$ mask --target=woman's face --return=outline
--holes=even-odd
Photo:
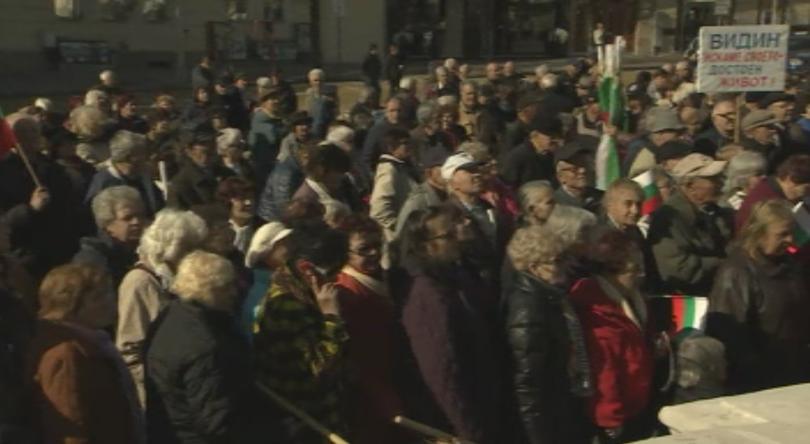
[[[135,116],[137,108],[134,102],[131,101],[126,103],[121,107],[120,111],[120,115],[125,118],[130,118]]]
[[[348,265],[360,273],[373,276],[379,274],[381,270],[381,266],[380,262],[382,254],[382,236],[366,233],[354,233],[350,236],[349,243],[349,252]]]
[[[460,217],[456,218],[444,215],[431,220],[427,222],[429,237],[427,241],[427,254],[433,259],[438,262],[445,263],[451,263],[461,259],[461,241],[465,240],[471,236],[468,221]]]
[[[199,89],[197,93],[197,100],[202,103],[207,103],[209,99],[209,94],[207,90],[203,89]]]
[[[536,194],[531,201],[527,213],[533,225],[541,225],[547,221],[554,209],[556,203],[554,199],[552,191],[549,189],[545,189]]]
[[[238,198],[233,198],[230,200],[231,204],[231,219],[235,221],[248,221],[253,218],[254,203],[253,205],[253,199],[249,196]]]
[[[114,239],[121,243],[136,246],[140,239],[146,224],[146,219],[143,207],[138,205],[122,204],[115,207],[115,219],[106,228],[107,233]]]
[[[787,220],[773,223],[768,226],[759,243],[759,248],[762,254],[766,256],[780,256],[786,254],[788,247],[794,242],[793,233],[793,221]]]

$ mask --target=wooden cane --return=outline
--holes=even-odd
[[[41,182],[33,168],[31,163],[24,149],[19,146],[14,146],[15,150],[20,157],[21,157],[28,172],[35,184],[36,188],[42,188],[43,186]]]
[[[257,387],[265,394],[281,407],[300,420],[305,424],[325,437],[333,444],[350,444],[337,434],[331,431],[316,420],[271,389],[260,383],[257,383]]]
[[[395,424],[399,425],[403,427],[431,438],[447,441],[456,444],[476,444],[470,441],[466,441],[440,430],[419,422],[410,419],[403,416],[396,416],[393,420]]]

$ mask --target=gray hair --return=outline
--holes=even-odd
[[[125,206],[137,207],[144,210],[144,202],[139,192],[135,188],[128,186],[122,185],[103,189],[92,201],[92,210],[97,227],[102,230],[118,218],[116,214],[118,208]]]
[[[315,77],[317,77],[323,81],[324,79],[325,81],[325,73],[322,69],[316,68],[309,71],[308,74],[307,78],[309,79]]]
[[[568,247],[562,238],[555,236],[554,231],[546,226],[538,226],[534,225],[519,229],[514,235],[507,247],[507,251],[510,259],[516,270],[521,271],[526,271],[533,265],[538,263],[554,261],[562,255]]]
[[[416,116],[418,124],[423,125],[428,124],[432,122],[436,106],[430,102],[426,102],[419,105],[417,109]]]
[[[434,73],[438,75],[438,74],[443,72],[444,73],[449,75],[449,71],[448,70],[445,66],[441,65],[437,67],[436,67],[434,71]]]
[[[458,100],[455,96],[451,95],[445,95],[437,98],[436,101],[437,105],[442,106],[457,106],[458,104]]]
[[[158,212],[154,221],[145,231],[140,241],[138,252],[141,261],[153,268],[158,274],[165,276],[173,276],[173,269],[187,253],[201,247],[208,236],[208,229],[205,221],[191,211],[184,211],[168,208]]]
[[[414,89],[417,80],[412,77],[404,77],[400,80],[399,87],[399,88],[410,92]]]
[[[354,138],[355,132],[352,128],[344,125],[340,125],[334,127],[330,129],[326,137],[326,141],[331,142],[335,142],[352,143]]]
[[[454,58],[447,58],[444,63],[444,67],[448,69],[450,71],[453,67],[458,65],[458,61]]]
[[[535,75],[538,79],[542,77],[550,72],[548,65],[544,64],[540,65],[535,68]]]
[[[137,155],[142,154],[146,151],[147,145],[147,138],[143,135],[124,130],[121,130],[116,132],[110,140],[109,144],[110,150],[110,158],[111,162],[126,162],[131,160]]]
[[[102,81],[107,81],[111,78],[115,78],[115,74],[114,71],[110,70],[103,70],[99,75],[99,79]]]
[[[90,89],[86,94],[84,100],[84,106],[98,107],[101,101],[109,101],[109,98],[106,92],[100,90],[94,89]]]
[[[479,91],[479,84],[474,81],[470,80],[466,80],[462,82],[461,82],[459,90],[461,90],[466,86],[472,87],[475,92],[478,93]]]
[[[540,81],[540,86],[544,89],[552,89],[557,87],[558,83],[558,79],[556,74],[548,73],[543,75]]]
[[[566,248],[586,240],[586,231],[596,226],[597,222],[596,216],[586,210],[572,206],[562,205],[556,205],[548,220],[545,225],[563,242]]]
[[[215,254],[198,250],[190,253],[181,260],[177,273],[171,289],[181,300],[195,302],[212,309],[226,311],[232,311],[237,294],[236,287],[236,275],[234,267],[227,259]]]
[[[491,152],[486,145],[479,141],[466,141],[461,144],[457,149],[460,153],[462,151],[470,155],[476,162],[480,162],[484,160],[490,159],[493,157]]]
[[[750,177],[758,175],[764,175],[767,167],[767,162],[765,158],[762,154],[752,151],[743,151],[731,159],[727,165],[726,174],[727,179],[724,184],[723,190],[723,194],[732,194],[744,187],[745,183]]]
[[[92,106],[80,106],[71,111],[69,118],[69,122],[73,133],[77,135],[91,140],[95,140],[103,134],[104,126],[108,119],[104,113],[96,107]]]
[[[42,109],[45,111],[52,111],[53,109],[53,103],[50,99],[42,97],[35,99],[34,106]]]
[[[548,181],[542,180],[534,180],[524,183],[519,189],[517,195],[518,203],[522,212],[525,214],[529,212],[528,209],[532,204],[540,193],[554,194],[554,189]]]

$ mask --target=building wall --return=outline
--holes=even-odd
[[[103,41],[119,52],[133,58],[147,60],[151,58],[173,60],[179,51],[202,52],[205,48],[205,22],[226,20],[226,2],[219,0],[177,0],[171,4],[179,6],[180,18],[175,17],[176,10],[171,8],[166,22],[150,23],[141,13],[142,2],[137,2],[133,11],[122,21],[103,21],[97,1],[86,0],[80,1],[81,18],[73,20],[61,19],[54,14],[53,0],[0,0],[0,57],[11,57],[16,63],[4,66],[4,70],[25,71],[42,67],[46,64],[42,52],[47,41],[55,39],[76,41],[80,40]]]
[[[328,64],[337,63],[361,63],[366,54],[370,43],[377,43],[381,55],[385,54],[386,2],[382,0],[320,0],[320,40],[323,62]]]
[[[671,52],[675,50],[678,28],[678,0],[640,0],[639,20],[636,25],[636,53],[642,55],[649,55],[659,52]],[[787,0],[786,17],[785,23],[793,25],[810,25],[810,0]],[[738,24],[758,24],[758,0],[734,0],[734,15],[731,23]],[[682,0],[683,8],[688,8],[690,2]],[[767,1],[763,9],[768,9],[771,1]]]

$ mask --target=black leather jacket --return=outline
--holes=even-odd
[[[509,373],[514,404],[523,433],[517,432],[515,442],[539,444],[579,442],[573,437],[575,406],[575,399],[570,390],[568,370],[571,345],[561,303],[566,296],[564,292],[526,273],[516,273],[503,295],[502,308],[502,323],[509,347],[510,359]]]

